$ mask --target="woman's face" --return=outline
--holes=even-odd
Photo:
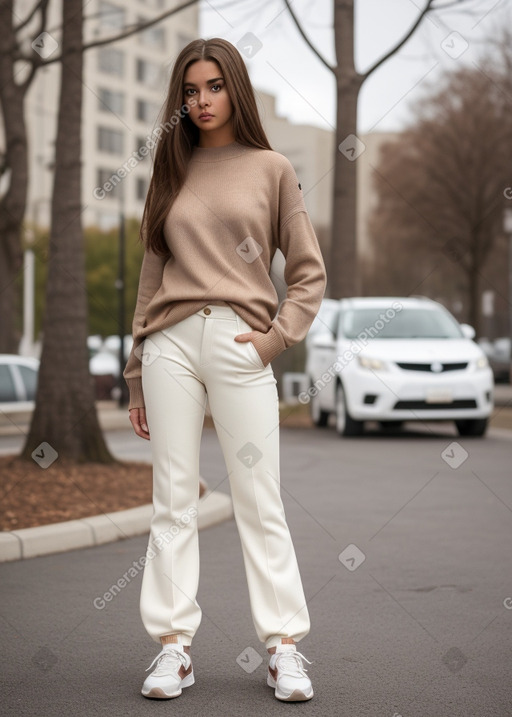
[[[232,123],[233,107],[219,66],[215,61],[198,60],[187,68],[184,79],[184,102],[190,107],[189,116],[194,125],[200,129],[200,143],[208,142],[222,143],[234,141]]]

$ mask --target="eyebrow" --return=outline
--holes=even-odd
[[[207,80],[207,84],[211,84],[216,82],[220,80],[224,80],[224,78],[223,77],[219,77],[213,79]],[[184,85],[185,86],[189,85],[190,86],[196,87],[197,86],[193,83],[189,82],[185,82]]]

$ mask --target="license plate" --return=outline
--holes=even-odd
[[[453,394],[452,390],[448,389],[431,389],[427,391],[426,398],[426,403],[453,403]]]

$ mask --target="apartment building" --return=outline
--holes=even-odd
[[[140,148],[151,146],[151,134],[166,94],[169,74],[174,59],[182,47],[197,36],[199,6],[195,5],[137,34],[111,44],[88,50],[84,53],[82,147],[82,189],[83,223],[106,229],[117,224],[122,201],[127,215],[141,216],[150,176],[151,156]],[[26,116],[29,144],[29,187],[27,219],[41,225],[49,225],[49,208],[53,179],[53,162],[60,80],[60,65],[56,63],[39,71],[27,97]],[[151,19],[179,4],[179,0],[92,0],[84,3],[84,43],[114,36],[135,23]],[[60,43],[61,3],[51,2],[47,33]],[[19,0],[15,7],[19,20],[23,19],[33,5],[33,0]],[[100,191],[113,178],[113,189]],[[115,176],[123,180],[116,183]]]

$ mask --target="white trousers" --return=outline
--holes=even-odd
[[[201,610],[196,600],[199,577],[199,555],[197,521],[200,441],[207,398],[228,471],[236,523],[239,532],[250,597],[251,613],[258,638],[268,648],[277,645],[284,636],[299,642],[309,631],[310,623],[298,566],[280,495],[279,456],[279,417],[276,381],[270,365],[265,368],[253,344],[236,342],[235,336],[253,329],[228,306],[210,305],[170,328],[152,334],[145,339],[142,358],[142,379],[153,458],[153,515],[141,591],[141,616],[146,629],[157,643],[163,635],[175,634],[181,643],[190,645],[201,621]]]

